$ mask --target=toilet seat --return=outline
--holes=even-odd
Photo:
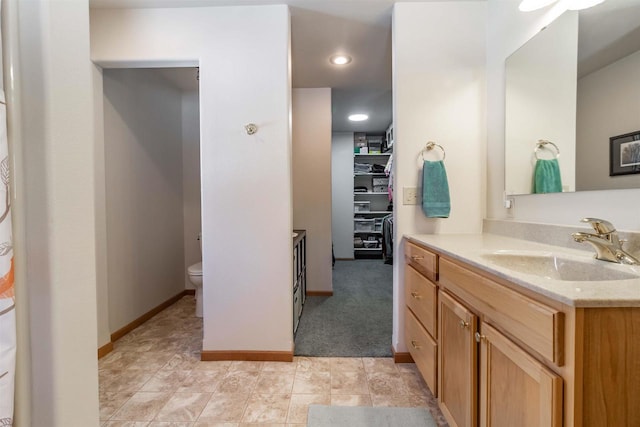
[[[199,262],[188,267],[187,271],[189,276],[202,276],[202,262]]]

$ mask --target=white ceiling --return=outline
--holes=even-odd
[[[394,0],[90,0],[91,8],[117,8],[192,7],[286,4],[290,6],[292,20],[292,66],[293,86],[301,88],[332,87],[333,131],[381,131],[386,129],[392,118],[391,67],[391,13]],[[640,0],[610,0],[598,6],[580,12],[580,76],[592,71],[613,59],[618,59],[639,49],[640,40]],[[165,71],[165,76],[177,86],[189,90],[197,88],[193,69],[173,69]],[[348,66],[336,67],[328,62],[329,57],[336,53],[349,54],[354,59]],[[371,118],[367,122],[353,123],[345,119],[352,112],[366,112]]]
[[[91,8],[205,7],[210,6],[230,6],[280,4],[287,3],[290,7],[292,20],[292,68],[293,86],[301,88],[332,87],[333,131],[384,131],[392,120],[391,74],[391,13],[394,0],[178,0],[90,0]],[[197,83],[193,83],[193,71],[185,70],[183,77],[180,69],[166,70],[165,76],[180,88],[197,89]],[[335,53],[349,54],[353,59],[350,65],[340,67],[332,66],[327,60]],[[366,112],[371,117],[367,122],[353,123],[345,119],[351,112]],[[186,79],[184,83],[179,83],[182,77]]]
[[[294,87],[332,87],[332,127],[334,131],[384,131],[392,121],[391,70],[391,1],[366,2],[362,1],[340,2],[328,0],[322,4],[322,10],[307,7],[311,2],[307,2],[302,6],[292,6],[292,74]],[[329,63],[329,57],[337,53],[349,54],[353,61],[345,66],[336,66]],[[347,121],[347,116],[353,113],[366,113],[370,117],[368,121],[355,123]]]

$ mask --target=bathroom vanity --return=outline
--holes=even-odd
[[[411,235],[404,238],[405,337],[408,349],[427,384],[437,398],[441,409],[451,426],[640,426],[640,269],[591,259],[590,253],[487,234],[473,235]]]
[[[306,299],[306,230],[294,230],[293,243],[293,329],[294,335],[297,330],[304,303]]]

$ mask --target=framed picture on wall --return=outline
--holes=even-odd
[[[631,174],[636,174],[640,173],[640,130],[627,134],[616,136],[610,138],[610,176],[624,175]]]

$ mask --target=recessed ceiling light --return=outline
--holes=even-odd
[[[344,55],[334,55],[330,57],[330,62],[335,65],[345,65],[351,62],[352,58],[350,56]]]
[[[364,121],[369,119],[368,115],[364,114],[353,114],[347,117],[351,121]]]

